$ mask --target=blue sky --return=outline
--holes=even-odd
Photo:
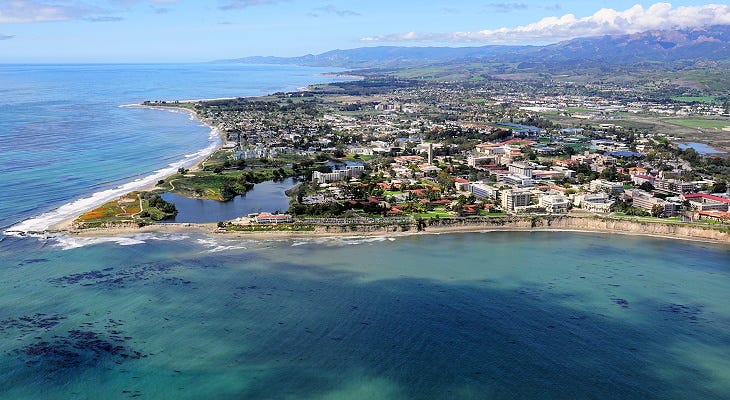
[[[475,1],[468,0],[428,1],[371,0],[367,1],[302,0],[0,0],[0,62],[191,62],[256,55],[294,56],[337,49],[382,45],[434,46],[474,46],[490,44],[544,44],[581,36],[640,31],[672,26],[688,27],[719,23],[730,24],[730,6],[696,1],[650,2],[630,0],[561,1],[557,0]]]

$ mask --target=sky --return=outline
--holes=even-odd
[[[730,23],[730,6],[719,2],[681,1],[666,2],[627,0],[562,1],[558,0],[518,0],[514,1],[438,0],[407,1],[402,0],[130,0],[0,0],[0,63],[101,62],[198,62],[258,55],[289,56],[316,54],[335,49],[390,45],[417,46],[476,46],[492,44],[547,44],[576,37],[626,33],[673,27],[687,28]]]

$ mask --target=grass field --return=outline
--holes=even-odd
[[[573,107],[569,107],[565,109],[566,112],[573,113],[586,113],[595,112],[595,110],[588,109],[588,108]]]
[[[670,124],[677,125],[689,128],[696,129],[711,129],[722,130],[723,128],[730,127],[730,119],[705,119],[683,118],[670,118],[664,119],[662,121]]]
[[[443,210],[434,210],[429,212],[421,213],[414,213],[413,216],[417,218],[430,218],[434,217],[443,218],[454,217],[455,213]]]
[[[697,102],[699,103],[714,104],[719,102],[717,98],[713,96],[676,96],[671,98],[673,101],[690,103]]]

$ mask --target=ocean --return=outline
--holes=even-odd
[[[634,236],[560,232],[483,232],[433,235],[252,240],[199,234],[135,234],[96,238],[0,236],[0,399],[599,399],[730,399],[730,246]],[[209,129],[181,113],[118,107],[149,99],[217,98],[287,90],[331,79],[312,68],[200,64],[166,65],[0,66],[0,121],[3,200],[0,204],[1,227],[41,226],[59,215],[58,207],[72,209],[185,161],[189,162],[216,142]]]
[[[0,65],[0,181],[6,195],[0,203],[0,231],[22,222],[16,229],[22,231],[42,230],[89,207],[113,199],[135,187],[153,183],[177,170],[179,166],[189,165],[215,148],[218,136],[207,127],[181,112],[121,107],[149,100],[177,100],[261,95],[281,91],[292,91],[310,84],[335,81],[334,77],[320,75],[330,69],[282,66],[244,66],[232,64],[145,64],[141,65]]]

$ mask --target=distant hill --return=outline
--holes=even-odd
[[[278,57],[262,56],[250,57],[228,60],[220,60],[215,62],[224,62],[258,64],[274,64],[297,65],[356,68],[390,66],[395,64],[402,65],[421,64],[431,62],[441,62],[453,60],[474,59],[499,56],[507,53],[522,51],[533,46],[495,46],[471,47],[406,47],[388,46],[366,47],[344,50],[334,50],[316,55],[310,54],[298,57]]]
[[[259,64],[284,64],[352,68],[371,68],[404,67],[434,63],[474,61],[499,62],[523,62],[541,65],[582,64],[607,64],[616,65],[640,63],[662,63],[684,61],[717,61],[730,59],[730,24],[700,28],[673,30],[651,31],[633,34],[580,38],[544,46],[507,46],[495,45],[476,47],[406,47],[384,46],[329,51],[321,54],[287,58],[275,57],[250,57],[216,61],[223,62]]]
[[[730,25],[724,25],[697,29],[652,31],[623,35],[608,35],[600,37],[580,38],[545,46],[535,52],[538,57],[547,60],[589,60],[624,64],[642,62],[660,62],[686,60],[705,60],[718,61],[730,58]]]

